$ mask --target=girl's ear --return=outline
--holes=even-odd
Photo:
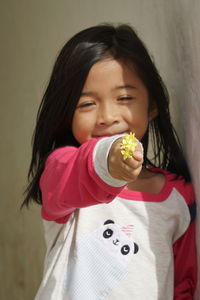
[[[154,119],[158,116],[158,110],[156,105],[154,105],[149,112],[149,121],[153,120]]]

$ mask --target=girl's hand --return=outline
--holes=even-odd
[[[142,147],[140,143],[137,144],[132,158],[128,158],[124,161],[123,156],[121,153],[120,145],[123,138],[118,138],[113,144],[110,150],[108,158],[108,166],[109,172],[113,178],[114,178],[128,182],[131,182],[136,180],[140,172],[141,172],[143,160],[143,152]]]

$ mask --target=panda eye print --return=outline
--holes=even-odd
[[[121,251],[122,255],[126,255],[130,252],[130,248],[129,245],[124,245],[123,247],[122,245]]]
[[[113,230],[109,229],[106,229],[103,233],[103,237],[107,239],[108,238],[112,237],[113,233]]]

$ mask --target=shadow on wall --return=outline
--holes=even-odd
[[[199,17],[200,3],[198,0],[189,1],[175,2],[174,16],[174,22],[172,31],[176,54],[177,61],[177,65],[179,72],[179,93],[180,97],[177,101],[179,109],[179,118],[181,118],[182,126],[184,129],[182,137],[187,158],[192,175],[196,195],[197,209],[197,237],[198,259],[198,264],[200,267],[200,184],[199,186],[200,178],[200,157],[199,153],[200,145],[199,133],[200,123],[200,92],[199,88],[200,76],[200,37],[199,33],[200,21]],[[200,281],[199,281],[196,293],[196,300],[200,299]],[[200,270],[198,278],[200,279]]]

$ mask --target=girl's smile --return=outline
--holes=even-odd
[[[72,129],[75,139],[81,144],[94,137],[109,136],[117,134],[121,134],[132,131],[135,132],[136,136],[140,141],[147,129],[149,120],[154,117],[153,112],[149,113],[148,104],[148,92],[143,83],[137,75],[133,67],[113,59],[107,59],[94,64],[92,68],[91,68],[83,88],[83,90],[75,111],[72,124]]]

